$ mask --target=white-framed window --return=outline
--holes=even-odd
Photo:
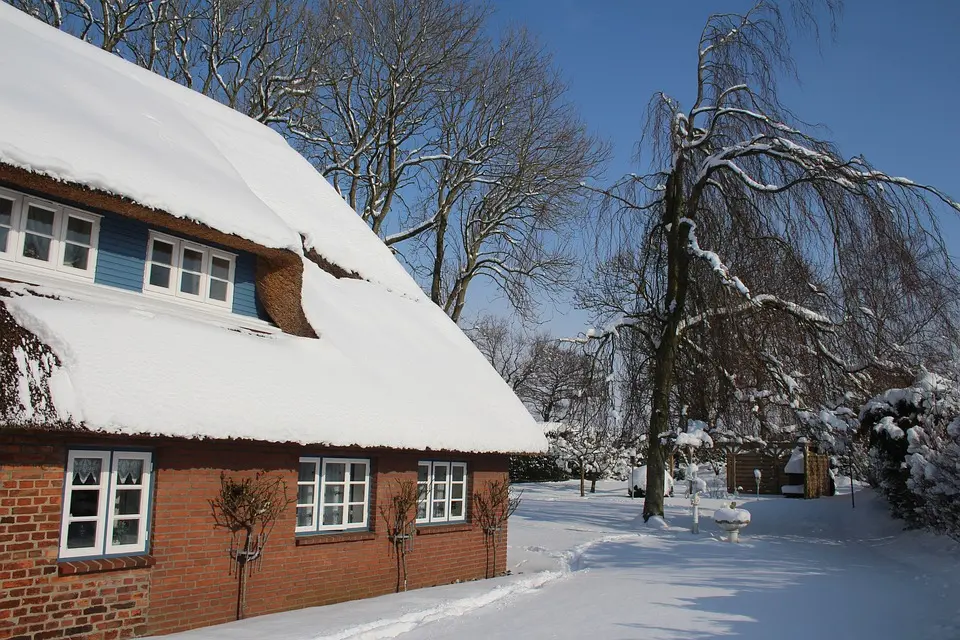
[[[149,497],[151,492],[152,456],[150,452],[94,450],[70,450],[68,455],[64,492],[59,554],[60,558],[81,558],[139,554],[147,551]]]
[[[181,299],[227,308],[232,308],[236,255],[197,243],[157,232],[150,231],[144,277],[144,291],[174,296]]]
[[[296,533],[300,533],[362,529],[368,528],[368,519],[370,488],[370,459],[301,457],[298,480]]]
[[[435,523],[464,521],[466,516],[467,464],[460,462],[422,461],[418,463],[418,498],[417,523]]]
[[[0,189],[0,257],[21,263],[92,279],[95,271],[101,216],[9,191]]]

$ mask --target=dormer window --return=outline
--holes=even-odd
[[[94,276],[100,221],[99,216],[4,190],[0,190],[0,258],[7,258],[26,265],[31,265],[89,278]]]
[[[155,232],[150,233],[144,277],[144,291],[173,296],[185,300],[228,308],[232,307],[236,255],[224,251],[182,239]]]

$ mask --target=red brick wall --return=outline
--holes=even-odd
[[[146,633],[146,610],[149,592],[149,572],[142,570],[60,575],[60,570],[75,570],[80,567],[57,563],[61,504],[67,449],[40,441],[0,435],[0,637],[20,640],[32,639],[89,637],[99,639],[126,638]]]
[[[397,582],[396,558],[377,505],[386,503],[398,480],[416,480],[417,461],[424,458],[459,460],[468,462],[468,494],[507,474],[507,457],[346,451],[259,444],[165,440],[143,441],[98,440],[97,446],[140,445],[154,450],[154,497],[150,539],[153,566],[67,576],[57,558],[63,473],[68,445],[90,444],[90,440],[59,437],[58,442],[20,433],[0,436],[0,636],[53,637],[84,633],[91,639],[167,633],[236,619],[237,581],[229,572],[229,532],[214,529],[208,501],[219,492],[221,470],[234,477],[253,476],[259,469],[283,476],[291,499],[295,495],[298,460],[301,455],[338,455],[371,458],[374,481],[370,515],[371,533],[298,537],[294,536],[295,506],[288,507],[271,533],[260,567],[249,575],[244,612],[250,616],[330,603],[394,592]],[[406,560],[409,589],[481,578],[493,572],[484,535],[474,526],[422,527]],[[496,574],[506,570],[505,535],[498,542]],[[84,632],[65,630],[91,624]],[[43,636],[48,627],[61,635]],[[123,623],[121,636],[112,626]],[[16,547],[29,539],[29,547]]]

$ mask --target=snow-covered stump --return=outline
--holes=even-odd
[[[736,502],[731,502],[730,506],[716,510],[714,514],[714,519],[716,523],[720,528],[728,533],[728,541],[732,543],[739,543],[739,531],[750,523],[751,519],[750,513],[744,509],[740,508],[736,508]]]

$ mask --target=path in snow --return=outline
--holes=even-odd
[[[601,483],[599,493],[580,499],[574,482],[527,486],[522,507],[511,521],[509,563],[516,575],[252,619],[174,636],[183,640],[250,640],[262,638],[293,640],[404,638],[412,640],[433,639],[562,638],[684,640],[730,637],[746,640],[868,639],[960,640],[960,609],[955,601],[960,581],[960,548],[948,540],[920,532],[904,532],[869,490],[857,494],[857,510],[850,509],[849,495],[810,501],[774,498],[746,499],[741,503],[754,515],[738,546],[724,542],[709,517],[720,500],[703,500],[701,535],[689,534],[690,510],[685,498],[668,499],[669,530],[654,530],[634,523],[643,501],[626,498],[620,483]]]
[[[857,510],[850,509],[849,496],[812,501],[765,498],[744,503],[754,517],[739,546],[723,542],[711,521],[704,522],[698,537],[686,530],[692,520],[682,499],[670,500],[671,530],[645,531],[631,539],[603,542],[592,546],[581,559],[582,571],[575,572],[570,579],[545,586],[541,591],[516,597],[513,601],[438,625],[425,625],[403,638],[591,638],[698,639],[731,636],[748,640],[807,640],[813,637],[836,639],[960,639],[960,612],[956,603],[958,558],[955,544],[923,534],[903,534],[869,492],[863,492]],[[639,511],[640,505],[623,504],[629,500],[540,501],[531,495],[511,534],[548,539],[546,531],[558,527],[568,532],[602,524],[605,530],[629,528],[623,510]],[[705,500],[707,517],[720,501]]]

